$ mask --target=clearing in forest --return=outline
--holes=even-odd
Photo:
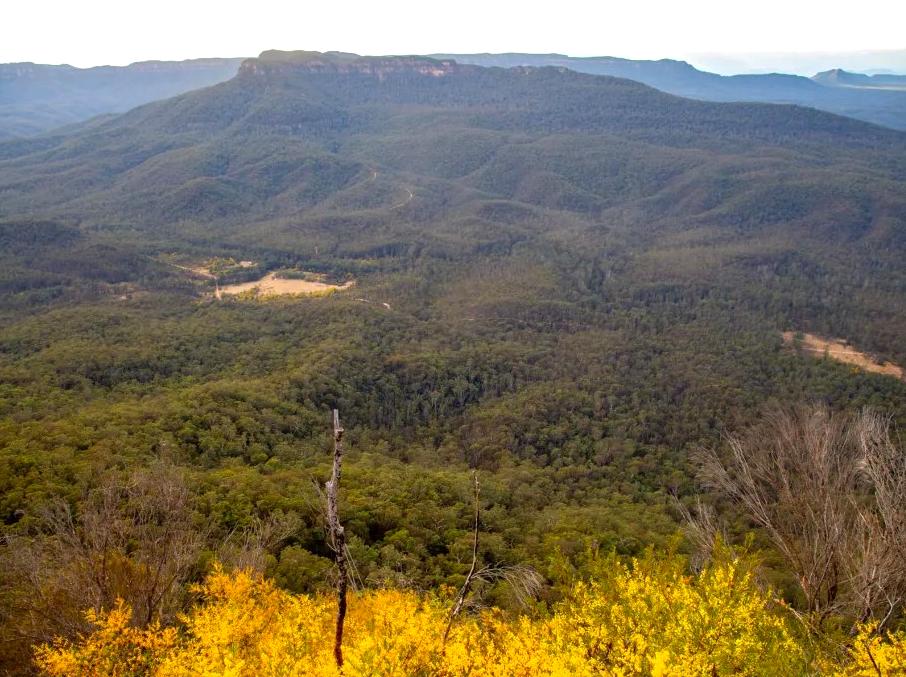
[[[890,362],[879,362],[868,355],[857,350],[841,339],[826,339],[816,335],[805,333],[799,334],[795,332],[788,331],[782,333],[784,342],[791,345],[798,342],[802,350],[817,356],[826,356],[840,362],[853,365],[869,372],[890,375],[902,379],[906,376],[903,368]],[[801,342],[797,341],[801,336]]]
[[[355,285],[354,281],[349,281],[341,285],[333,284],[317,280],[284,278],[278,277],[277,273],[273,272],[256,281],[219,286],[218,298],[223,295],[237,295],[247,293],[257,298],[261,298],[285,295],[321,295],[347,289]]]
[[[187,265],[183,265],[170,260],[164,259],[164,263],[184,271],[190,272],[201,277],[215,280],[220,276],[243,269],[253,268],[258,265],[255,261],[245,260],[237,261],[232,258],[212,258],[203,263],[192,263]]]

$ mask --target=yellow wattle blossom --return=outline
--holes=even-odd
[[[672,676],[836,674],[842,677],[876,676],[871,660],[886,674],[900,674],[906,667],[906,633],[881,639],[866,626],[853,643],[850,658],[843,664],[814,659],[808,643],[793,623],[789,612],[756,585],[751,568],[731,559],[715,564],[697,576],[685,575],[681,560],[646,557],[627,566],[614,558],[603,561],[591,581],[577,585],[569,599],[544,618],[510,617],[497,610],[458,620],[445,646],[442,642],[450,601],[396,589],[365,592],[350,597],[344,646],[344,677],[627,677],[631,675]],[[279,590],[271,582],[241,571],[229,574],[217,568],[197,590],[203,601],[183,618],[182,631],[154,625],[143,630],[130,626],[130,610],[121,604],[108,613],[90,617],[98,629],[79,642],[40,647],[36,662],[47,676],[106,675],[273,677],[338,677],[332,654],[335,602],[331,596],[298,596]]]
[[[837,677],[882,677],[906,675],[906,632],[889,633],[883,636],[876,634],[876,624],[870,623],[863,626],[850,647],[850,660],[841,666],[827,666],[826,672]]]
[[[156,666],[176,648],[177,632],[175,628],[162,628],[155,623],[144,630],[130,626],[132,611],[120,601],[116,607],[107,613],[98,615],[91,611],[86,612],[87,619],[97,626],[97,630],[78,645],[61,643],[53,647],[43,646],[37,650],[36,661],[46,674],[72,676],[76,675],[122,677],[130,677],[134,675],[155,674]]]

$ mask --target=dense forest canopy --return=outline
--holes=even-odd
[[[202,580],[214,563],[254,565],[291,593],[320,595],[329,586],[333,555],[326,543],[321,487],[330,468],[329,410],[340,409],[347,428],[342,517],[360,585],[424,590],[460,585],[468,569],[472,534],[471,470],[482,474],[482,563],[530,566],[544,578],[541,601],[556,604],[599,552],[628,558],[673,542],[685,505],[702,492],[691,454],[761,420],[766,407],[818,402],[838,412],[873,408],[906,425],[906,382],[808,353],[781,338],[785,330],[843,339],[880,362],[906,363],[906,134],[799,106],[692,102],[633,82],[554,68],[484,68],[419,57],[363,58],[354,55],[273,52],[245,62],[234,79],[61,133],[0,144],[0,505],[5,563],[0,590],[3,668],[28,670],[31,645],[86,631],[85,607],[110,610],[120,597],[141,615],[169,622],[190,602],[183,583]],[[222,282],[246,282],[270,272],[355,284],[329,295],[256,298],[213,295]],[[762,529],[729,501],[712,496],[734,543],[753,530],[778,594],[797,604],[796,582]],[[125,585],[164,560],[179,585],[165,594]],[[503,583],[486,586],[484,602],[512,610],[519,606]],[[137,518],[147,500],[172,526],[163,542],[155,524]],[[81,578],[102,560],[110,577],[97,584]]]

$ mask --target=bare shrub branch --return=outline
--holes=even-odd
[[[478,568],[478,560],[480,537],[480,486],[477,471],[473,471],[473,498],[474,502],[473,515],[472,548],[471,566],[449,615],[443,638],[445,645],[451,631],[454,621],[469,604],[469,597],[477,583],[493,584],[499,582],[505,583],[513,593],[518,603],[523,606],[527,606],[529,602],[537,597],[543,587],[544,579],[532,568],[523,564],[509,565],[494,565]]]
[[[724,526],[720,523],[713,507],[703,502],[700,497],[696,497],[693,511],[674,495],[673,502],[683,521],[687,537],[691,544],[693,549],[690,559],[690,564],[694,570],[699,571],[713,558],[715,545],[719,542],[728,543],[728,537]]]
[[[42,512],[42,530],[38,535],[10,537],[2,554],[6,597],[18,620],[15,631],[28,644],[50,641],[55,636],[71,637],[88,630],[83,610],[111,608],[122,598],[133,608],[133,621],[144,625],[156,619],[171,623],[180,607],[185,583],[194,572],[206,536],[193,521],[191,496],[180,469],[160,459],[129,476],[109,476],[81,502],[78,514],[64,500],[52,500]]]
[[[302,522],[300,517],[295,513],[285,513],[278,511],[263,519],[255,517],[247,527],[229,534],[218,550],[218,560],[228,568],[250,569],[262,574],[265,572],[269,559],[279,546],[298,531]]]
[[[454,621],[462,609],[476,574],[479,544],[480,526],[480,486],[477,471],[473,471],[474,499],[473,540],[471,566],[451,611],[444,633],[443,642],[446,643]]]

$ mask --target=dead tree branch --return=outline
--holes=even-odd
[[[724,525],[720,523],[714,510],[710,505],[703,503],[700,497],[696,497],[694,509],[691,509],[674,494],[672,498],[674,506],[683,521],[687,537],[693,549],[690,561],[692,568],[700,572],[713,557],[715,548],[718,542],[727,543],[728,539]]]
[[[338,493],[341,474],[343,449],[342,440],[344,430],[340,425],[338,409],[333,409],[333,427],[334,449],[332,472],[330,480],[326,483],[327,511],[331,545],[335,553],[338,576],[336,585],[338,604],[335,633],[334,655],[337,666],[341,669],[343,665],[342,644],[344,625],[347,605],[348,573],[346,557],[345,531],[338,518]]]
[[[445,645],[454,621],[461,611],[473,581],[476,575],[479,544],[480,504],[480,486],[477,471],[473,471],[474,491],[474,514],[472,560],[471,567],[469,571],[448,619],[448,622],[444,633],[443,642]]]

